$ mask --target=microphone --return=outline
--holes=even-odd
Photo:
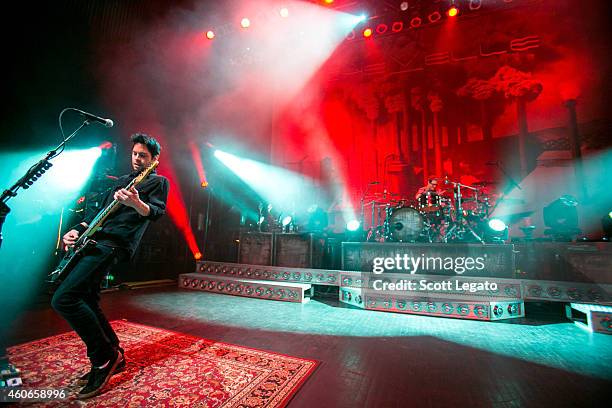
[[[110,119],[105,119],[87,112],[77,109],[73,108],[71,109],[79,113],[86,118],[86,120],[100,123],[101,124],[108,128],[110,128],[114,126],[114,122]]]

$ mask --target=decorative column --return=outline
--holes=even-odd
[[[438,177],[442,176],[442,147],[441,134],[439,124],[439,113],[443,107],[443,103],[438,94],[436,93],[431,93],[427,96],[430,102],[430,110],[432,111],[433,119],[434,150],[435,154],[435,172]]]
[[[576,182],[577,184],[577,191],[580,191],[582,201],[585,201],[588,197],[588,192],[584,175],[583,168],[581,150],[581,141],[578,127],[576,111],[576,99],[569,99],[564,102],[564,106],[568,109],[568,126],[570,146],[572,154]]]

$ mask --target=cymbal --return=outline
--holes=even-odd
[[[380,193],[376,192],[371,195],[378,197],[383,196],[397,196],[401,195],[399,193],[385,192]]]
[[[473,183],[473,186],[485,186],[499,184],[499,182],[497,181],[479,181]]]

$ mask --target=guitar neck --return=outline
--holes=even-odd
[[[87,238],[94,234],[99,228],[109,215],[117,208],[122,204],[115,198],[110,204],[97,214],[88,227],[86,231],[84,231],[80,238],[81,239]],[[139,183],[139,179],[133,179],[124,189],[128,190]]]

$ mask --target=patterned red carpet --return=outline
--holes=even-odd
[[[128,363],[125,371],[115,375],[100,395],[88,400],[85,405],[93,407],[144,406],[225,407],[284,407],[317,366],[317,362],[213,341],[192,336],[123,321],[113,321],[113,325],[120,339]],[[74,331],[9,348],[9,353],[12,363],[22,370],[24,386],[28,388],[68,388],[74,392],[79,392],[73,380],[89,369],[84,346]],[[41,406],[84,406],[71,397],[69,401],[55,401]]]

